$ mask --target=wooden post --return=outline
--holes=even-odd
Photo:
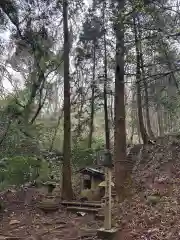
[[[113,240],[118,239],[118,229],[114,228],[112,228],[112,224],[111,221],[112,221],[111,217],[112,205],[111,207],[112,201],[112,196],[111,192],[112,182],[112,167],[113,167],[111,155],[109,150],[106,150],[105,155],[103,161],[99,164],[104,167],[105,167],[105,196],[104,215],[104,228],[99,229],[97,232],[98,239],[107,240]]]
[[[105,190],[105,207],[104,211],[105,209],[104,216],[104,229],[106,230],[110,230],[111,228],[111,212],[112,208],[111,203],[112,205],[111,186],[112,176],[112,172],[111,168],[105,168],[105,179],[106,183]]]
[[[80,180],[80,184],[81,194],[84,189],[84,178],[82,174],[81,173]]]

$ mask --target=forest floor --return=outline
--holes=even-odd
[[[96,229],[99,228],[98,223],[94,221],[94,217],[89,215],[83,217],[79,217],[75,214],[69,213],[65,211],[65,207],[62,206],[57,212],[51,213],[46,214],[37,208],[36,203],[43,197],[39,193],[37,189],[33,188],[30,188],[17,191],[10,190],[0,195],[5,206],[5,211],[0,216],[0,240],[20,240],[18,239],[27,240],[81,240],[96,239]]]
[[[134,168],[132,177],[137,186],[136,190],[133,194],[132,198],[125,201],[121,204],[118,204],[114,210],[114,216],[122,230],[120,235],[120,239],[133,240],[157,240],[161,239],[168,240],[176,240],[180,239],[180,164],[180,141],[176,137],[168,138],[162,141],[153,146],[148,146],[142,153],[140,160]]]
[[[113,224],[120,228],[118,240],[157,240],[161,239],[168,240],[176,240],[180,239],[180,158],[180,141],[169,140],[153,146],[148,146],[142,153],[140,160],[134,168],[132,176],[134,182],[137,187],[133,193],[132,197],[113,207]],[[61,207],[58,212],[45,214],[36,207],[36,202],[42,197],[35,188],[27,188],[17,192],[11,191],[7,191],[0,196],[5,204],[5,210],[0,217],[0,240],[16,240],[20,239],[39,240],[64,240],[97,239],[95,230],[102,226],[102,222],[94,221],[93,217],[89,215],[81,217],[71,213],[66,212],[64,207]]]

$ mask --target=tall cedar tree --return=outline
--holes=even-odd
[[[105,128],[105,135],[106,149],[110,150],[110,135],[109,122],[108,111],[107,94],[108,74],[107,76],[107,45],[106,36],[105,19],[106,1],[104,0],[103,5],[102,13],[103,17],[103,25],[104,31],[103,35],[104,49],[104,89],[103,93],[104,103],[104,110]]]
[[[67,0],[63,0],[63,20],[64,40],[64,133],[63,152],[64,156],[63,163],[63,172],[62,193],[62,198],[67,200],[71,200],[73,198],[73,194],[71,176],[71,126],[70,105],[70,88],[69,67],[69,54],[70,50],[69,45],[69,41],[68,20],[68,2]]]
[[[127,184],[129,179],[128,168],[128,164],[126,158],[126,136],[125,113],[125,95],[124,72],[124,27],[123,23],[120,19],[120,15],[123,13],[124,9],[125,2],[126,1],[122,0],[117,1],[118,7],[118,11],[116,20],[115,24],[116,44],[116,58],[115,81],[115,120],[114,143],[114,149],[115,171],[115,176],[116,190],[120,201],[124,199],[127,195],[128,189]]]

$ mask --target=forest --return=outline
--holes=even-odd
[[[112,225],[121,228],[118,239],[142,239],[146,240],[155,239],[179,240],[178,219],[179,209],[180,153],[180,73],[180,0],[175,0],[0,0],[0,196],[0,240],[21,239],[37,240],[46,239],[62,240],[99,239],[93,235],[80,235],[75,222],[83,226],[93,224],[93,229],[103,224],[101,220],[93,221],[89,215],[79,216],[65,211],[65,207],[59,207],[59,211],[46,216],[34,210],[34,201],[46,195],[41,186],[53,185],[55,189],[56,201],[72,201],[80,199],[80,180],[79,169],[97,166],[97,158],[104,150],[108,150],[112,155],[114,191],[118,201],[113,204],[112,217]],[[95,193],[85,189],[83,193],[88,200],[96,201]],[[61,214],[62,222],[57,228],[58,214]],[[48,230],[45,222],[52,222],[52,230]],[[72,229],[72,236],[67,235],[68,229]],[[24,215],[20,220],[20,208]],[[21,222],[25,222],[24,228],[19,226]]]

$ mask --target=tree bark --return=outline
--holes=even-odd
[[[125,1],[123,0],[121,1],[117,1],[118,5],[119,12],[116,16],[116,20],[114,28],[116,36],[116,58],[115,81],[115,99],[114,114],[115,118],[114,141],[114,150],[115,172],[115,180],[116,190],[120,201],[123,201],[126,196],[128,195],[129,191],[129,180],[130,178],[128,168],[128,164],[126,158],[126,136],[125,113],[125,94],[124,71],[124,27],[123,23],[119,21],[119,15],[124,11],[124,7]]]
[[[43,107],[45,103],[47,97],[48,91],[49,90],[46,90],[44,98],[43,97],[43,92],[44,86],[42,86],[42,88],[40,90],[40,97],[37,110],[36,111],[30,122],[32,125],[34,123],[36,119],[39,115],[41,111],[41,110]]]
[[[90,117],[89,130],[88,147],[89,148],[93,147],[92,146],[92,142],[94,127],[94,104],[95,98],[94,100],[95,96],[95,79],[96,63],[96,43],[94,40],[93,45],[93,75],[91,89],[92,93],[91,98],[91,110]]]
[[[135,16],[134,18],[133,16],[134,29],[135,39],[136,57],[136,83],[137,95],[137,99],[138,117],[139,127],[141,134],[142,139],[144,144],[147,144],[149,139],[148,135],[146,131],[146,129],[144,125],[143,117],[142,106],[141,89],[142,78],[141,69],[140,57],[139,42],[137,29]]]
[[[110,115],[111,129],[113,125],[114,127],[114,111],[113,107],[114,103],[113,104],[114,99],[114,95],[112,90],[111,89],[110,96]]]
[[[104,89],[103,93],[104,103],[104,109],[105,125],[105,137],[106,149],[109,150],[110,150],[110,138],[109,121],[108,113],[107,96],[107,84],[108,80],[107,73],[107,46],[106,39],[105,22],[105,13],[106,5],[106,1],[104,0],[103,7],[103,17],[104,33],[103,39],[104,41]]]
[[[140,62],[142,74],[142,78],[144,87],[145,107],[145,112],[147,127],[148,132],[150,137],[154,139],[154,134],[152,130],[150,119],[149,106],[149,99],[148,88],[148,84],[145,78],[144,64],[143,53],[141,39],[142,39],[141,35],[142,36],[141,30],[139,22],[139,19],[137,19],[138,21],[138,30],[139,34],[137,35],[139,35],[138,40],[139,38],[139,46]]]
[[[135,97],[135,93],[133,89],[132,91],[133,91],[132,95],[133,93],[132,97],[131,112],[131,125],[132,123],[131,129],[130,144],[133,144],[133,141],[135,129],[135,124],[134,119],[136,119],[136,114],[137,116],[136,111],[134,108]]]
[[[72,200],[73,198],[73,194],[71,176],[71,125],[70,104],[70,89],[69,68],[69,50],[70,52],[69,45],[69,41],[68,20],[68,2],[67,0],[63,0],[63,21],[64,41],[64,132],[63,153],[64,156],[63,161],[63,170],[62,175],[63,173],[62,186],[62,198],[68,200]]]
[[[78,121],[77,128],[76,132],[77,131],[75,139],[75,142],[78,143],[78,141],[82,136],[84,125],[82,119],[84,111],[83,111],[85,104],[85,100],[87,99],[85,99],[88,93],[88,89],[85,93],[82,92],[80,96],[81,100],[81,101],[78,111]]]

